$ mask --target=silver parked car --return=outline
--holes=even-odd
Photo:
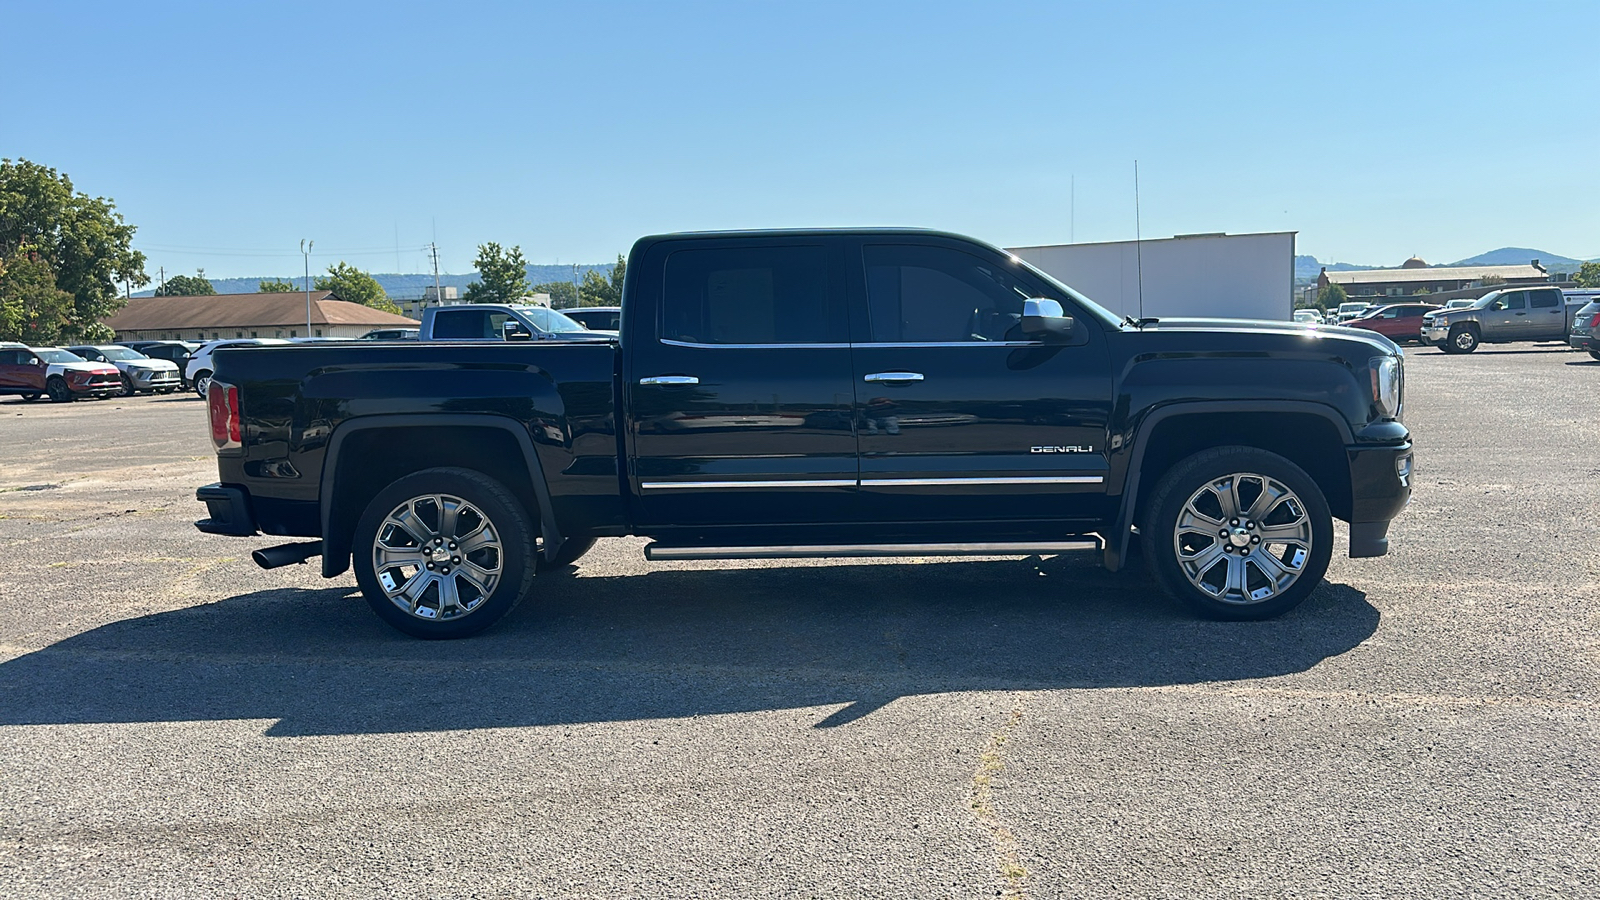
[[[132,396],[138,393],[169,394],[182,388],[182,381],[177,364],[168,360],[151,358],[140,352],[122,345],[111,344],[107,345],[79,345],[65,348],[88,361],[108,363],[118,369],[122,380],[124,396]]]

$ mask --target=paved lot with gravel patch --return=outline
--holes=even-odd
[[[469,641],[424,644],[390,631],[362,603],[349,576],[324,582],[309,565],[260,572],[247,553],[273,542],[199,535],[193,488],[215,478],[201,402],[185,395],[56,405],[0,399],[0,892],[12,897],[793,897],[1598,896],[1600,881],[1600,541],[1600,363],[1554,348],[1513,348],[1451,358],[1431,350],[1409,352],[1407,417],[1418,445],[1415,502],[1394,526],[1392,554],[1376,561],[1335,558],[1326,583],[1302,608],[1272,623],[1195,622],[1138,574],[1110,575],[1074,558],[814,563],[645,563],[639,539],[603,541],[571,575],[539,578],[537,595],[492,631]]]

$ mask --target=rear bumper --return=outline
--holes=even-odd
[[[252,513],[248,493],[241,487],[213,483],[200,487],[197,491],[197,499],[207,505],[208,517],[194,523],[196,528],[204,533],[231,536],[254,536],[258,531]]]
[[[1384,556],[1388,550],[1387,532],[1390,521],[1402,512],[1411,498],[1414,458],[1412,442],[1407,441],[1398,445],[1376,446],[1366,445],[1346,446],[1351,475],[1350,558]]]

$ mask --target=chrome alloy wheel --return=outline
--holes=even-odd
[[[372,548],[374,572],[386,597],[402,611],[425,621],[456,620],[477,610],[494,592],[501,579],[504,561],[501,539],[492,522],[480,509],[455,496],[427,495],[412,498],[392,510],[379,526]]]
[[[1190,496],[1176,523],[1173,538],[1180,568],[1193,586],[1221,602],[1245,605],[1259,603],[1280,595],[1297,581],[1311,556],[1313,535],[1312,522],[1300,498],[1282,482],[1258,474],[1237,473],[1212,480]]]

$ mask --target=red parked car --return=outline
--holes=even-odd
[[[1372,330],[1384,335],[1397,343],[1409,341],[1422,342],[1421,332],[1424,313],[1440,308],[1437,304],[1421,303],[1400,303],[1380,307],[1341,324],[1345,326]]]
[[[119,393],[122,388],[120,373],[113,365],[91,362],[59,348],[32,348],[18,343],[2,343],[0,347],[0,394],[20,394],[25,401],[37,400],[41,395],[48,395],[52,401],[67,402],[82,396],[101,398]]]

